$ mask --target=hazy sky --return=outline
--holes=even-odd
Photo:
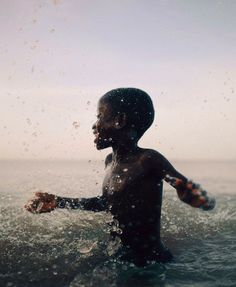
[[[140,142],[141,146],[157,149],[169,159],[236,159],[236,52],[235,38],[236,24],[236,1],[182,0],[141,1],[137,0],[53,0],[0,0],[0,7],[0,149],[0,159],[29,158],[37,159],[46,158],[102,159],[109,150],[98,152],[94,147],[91,126],[95,120],[97,99],[110,89],[120,87],[135,87],[143,89],[152,97],[156,110],[155,122]]]

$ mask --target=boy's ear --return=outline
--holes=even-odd
[[[121,113],[123,114],[118,114],[115,118],[115,127],[116,129],[120,129],[124,127],[127,123],[127,118],[125,113]]]

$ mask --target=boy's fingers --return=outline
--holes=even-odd
[[[38,213],[49,212],[55,209],[57,207],[53,204],[51,204],[43,201],[39,199],[35,200],[32,200],[27,203],[24,207],[27,211],[29,211],[33,213]]]
[[[35,192],[35,196],[40,198],[40,199],[44,198],[48,196],[48,193],[43,192],[39,191],[37,192]]]
[[[31,212],[35,212],[40,202],[40,200],[36,199],[28,201],[28,203],[24,206],[26,210],[30,211]]]
[[[38,197],[40,197],[42,192],[38,191],[39,192],[35,192],[34,195]]]
[[[202,208],[204,210],[208,211],[214,209],[216,202],[214,198],[209,199],[206,203],[206,204],[203,205]]]
[[[36,192],[35,195],[36,197],[43,201],[48,202],[49,202],[55,199],[55,195],[44,192]]]
[[[35,211],[35,209],[30,205],[28,204],[24,206],[25,209],[30,212],[34,213]]]

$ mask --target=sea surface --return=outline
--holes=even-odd
[[[119,242],[109,242],[109,224],[112,220],[112,216],[103,212],[97,213],[84,211],[59,209],[47,214],[32,214],[23,209],[24,204],[31,198],[35,191],[41,190],[59,195],[71,197],[91,197],[101,194],[101,186],[104,173],[104,162],[97,161],[0,161],[0,286],[58,287],[117,286],[123,287],[186,286],[213,287],[222,286],[236,286],[236,162],[199,161],[173,162],[174,166],[186,176],[201,184],[216,200],[217,204],[214,210],[208,212],[190,207],[179,200],[174,189],[166,184],[164,188],[164,197],[162,213],[162,237],[164,242],[170,249],[175,257],[175,261],[167,264],[152,264],[144,268],[137,267],[117,260],[116,253],[119,247]]]

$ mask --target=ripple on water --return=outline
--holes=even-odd
[[[176,258],[174,263],[164,265],[156,264],[143,268],[138,268],[132,265],[116,261],[114,254],[119,244],[110,243],[108,222],[112,220],[111,216],[104,213],[94,213],[78,211],[57,210],[50,214],[34,215],[24,211],[20,206],[15,205],[16,201],[5,195],[1,202],[0,239],[0,279],[4,286],[83,286],[174,286],[232,286],[236,279],[235,273],[236,259],[235,236],[236,227],[235,198],[228,199],[224,197],[218,199],[216,209],[210,212],[205,212],[193,209],[173,199],[175,195],[171,192],[164,201],[162,219],[162,234],[166,245],[170,247]]]

